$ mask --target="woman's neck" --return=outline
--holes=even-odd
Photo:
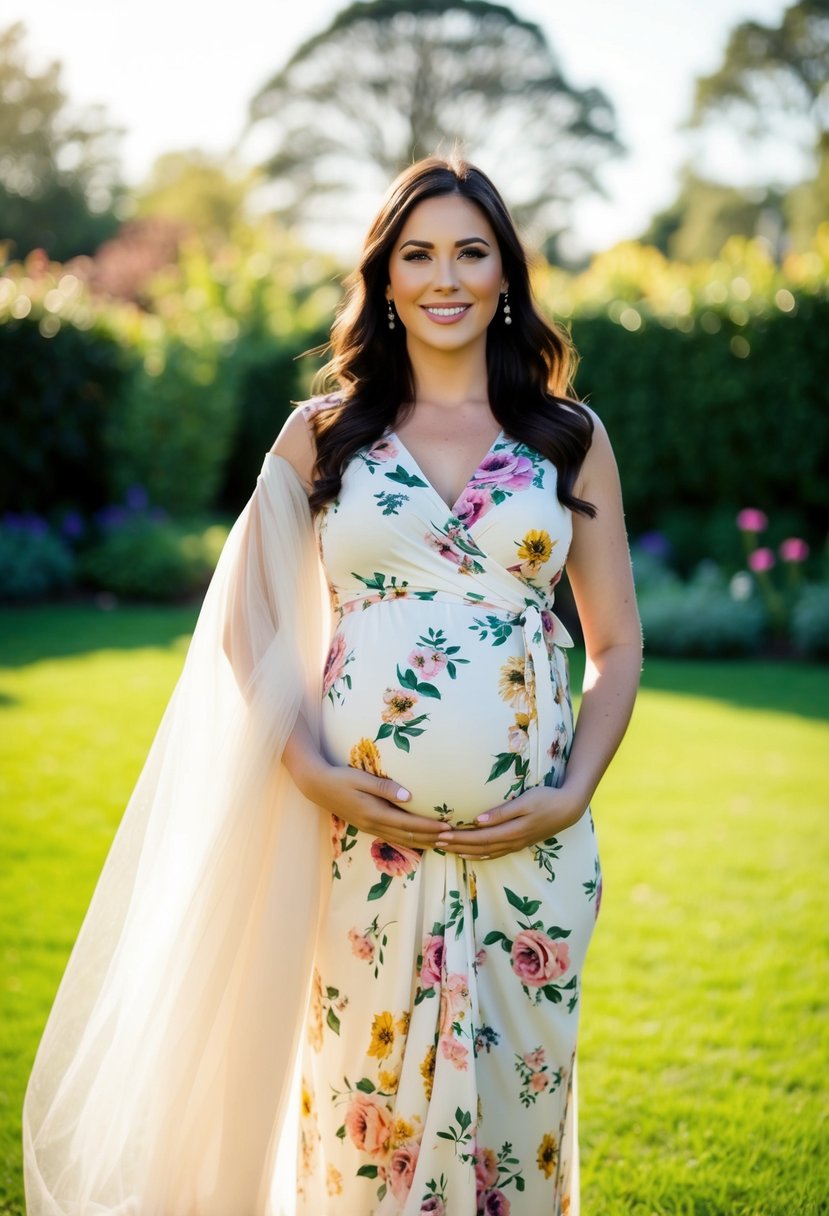
[[[412,368],[416,403],[422,402],[448,409],[459,408],[474,402],[488,402],[488,378],[485,350],[464,352],[452,351],[445,352],[430,350],[426,352],[410,347],[409,354]]]

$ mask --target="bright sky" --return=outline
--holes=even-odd
[[[74,103],[103,103],[110,119],[127,129],[121,148],[126,179],[134,184],[147,174],[155,157],[165,151],[196,147],[220,154],[234,143],[242,127],[250,97],[305,38],[323,29],[347,0],[234,0],[233,5],[154,0],[129,5],[109,0],[1,0],[0,24],[22,20],[28,29],[27,49],[37,67],[56,58],[64,63],[63,85]],[[513,10],[542,26],[568,77],[577,87],[601,86],[616,107],[619,133],[630,154],[603,171],[608,200],[588,199],[575,211],[574,228],[577,241],[588,249],[602,249],[625,237],[638,235],[654,212],[669,203],[675,195],[677,170],[696,145],[706,153],[700,167],[736,180],[793,180],[802,166],[798,158],[758,161],[757,151],[723,135],[704,140],[676,131],[690,111],[694,79],[719,65],[731,27],[745,19],[777,24],[787,0],[568,0],[514,0]]]

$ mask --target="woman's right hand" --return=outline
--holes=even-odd
[[[378,776],[350,766],[336,766],[325,763],[317,767],[304,784],[303,793],[317,805],[361,830],[392,844],[417,849],[433,848],[444,826],[441,821],[415,815],[403,809],[411,794],[391,778]]]

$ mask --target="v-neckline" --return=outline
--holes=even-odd
[[[506,437],[502,427],[479,460],[454,502],[450,505],[440,493],[404,441],[395,430],[391,429],[388,433],[402,448],[416,470],[424,480],[428,489],[432,492],[445,509],[454,516],[458,505],[465,494],[469,489],[484,462],[491,455],[497,443]]]

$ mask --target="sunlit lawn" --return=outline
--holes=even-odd
[[[826,894],[829,869],[829,672],[785,663],[681,663],[647,661],[644,685],[631,732],[594,805],[604,862],[604,902],[585,980],[579,1074],[584,1215],[613,1216],[631,1213],[706,1216],[812,1216],[829,1212],[829,1009],[829,919]],[[187,609],[123,609],[109,613],[74,607],[0,613],[0,960],[0,1213],[21,1213],[20,1106],[31,1062],[51,1001],[108,845],[182,661],[195,612]],[[537,1216],[513,1197],[512,1216]]]

